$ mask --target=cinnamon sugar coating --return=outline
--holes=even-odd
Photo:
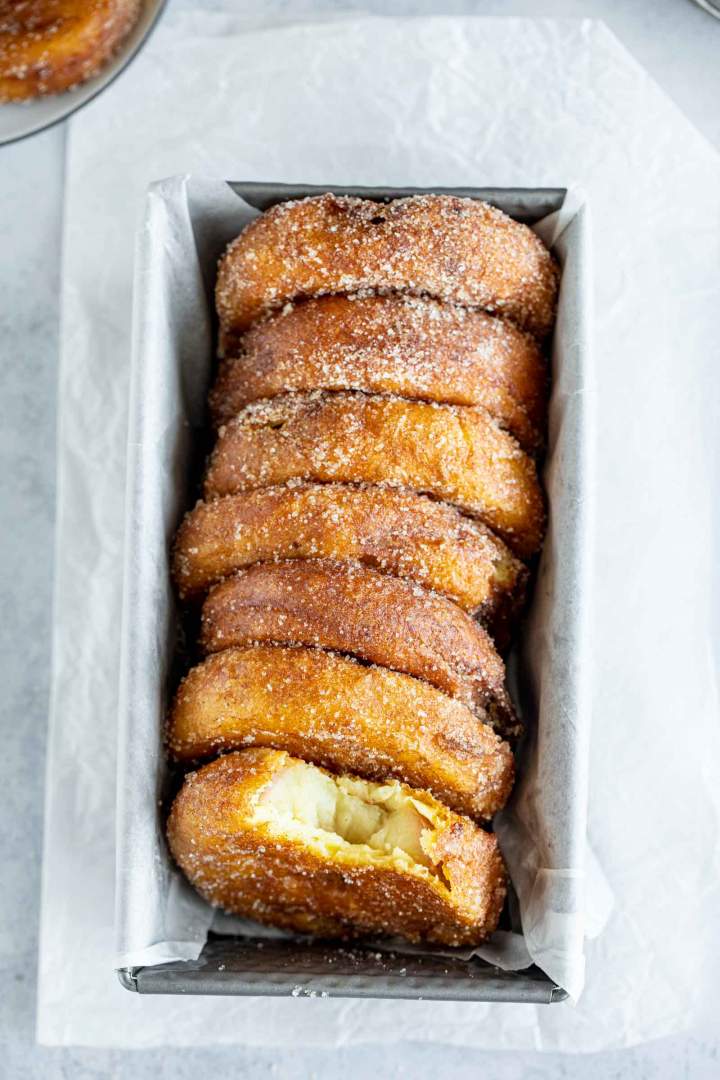
[[[166,829],[172,855],[198,892],[211,903],[231,912],[291,930],[343,938],[372,933],[401,934],[411,941],[425,940],[453,946],[478,944],[496,928],[506,893],[506,875],[495,837],[439,803],[430,794],[392,783],[367,793],[369,798],[406,806],[422,825],[420,862],[395,849],[384,854],[365,843],[349,842],[327,829],[305,828],[290,814],[274,814],[267,804],[289,771],[303,764],[283,752],[252,749],[222,757],[188,776],[173,804]],[[306,767],[319,787],[333,782],[323,770]],[[334,784],[347,792],[360,788],[351,776],[342,776]]]
[[[213,587],[203,606],[200,642],[205,653],[256,643],[276,643],[319,647],[336,651],[425,680],[467,705],[502,735],[518,735],[520,726],[505,685],[505,667],[491,640],[479,624],[453,602],[412,583],[382,574],[361,565],[327,559],[255,564]]]
[[[543,499],[534,463],[510,435],[502,431],[482,408],[465,406],[448,406],[352,392],[330,393],[318,392],[306,395],[288,395],[246,406],[233,421],[220,429],[217,444],[210,459],[205,482],[206,499],[296,480],[353,483],[374,483],[414,490],[453,504],[491,527],[520,558],[532,555],[541,544],[544,522]]]
[[[67,90],[89,79],[111,58],[138,20],[141,8],[140,0],[0,0],[0,102],[19,101]]]
[[[490,530],[451,507],[414,493],[376,486],[301,483],[267,488],[197,504],[180,525],[174,547],[173,572],[181,597],[196,596],[227,575],[250,564],[273,559],[330,557],[358,561],[371,567],[416,582],[453,599],[466,610],[476,613],[490,626],[508,623],[522,602],[527,575],[525,567]]]
[[[338,772],[350,772],[376,781],[391,777],[430,791],[452,809],[476,818],[489,818],[504,805],[512,786],[514,767],[511,749],[464,705],[419,679],[318,649],[262,646],[230,648],[212,655],[190,671],[178,689],[167,722],[167,744],[174,759],[185,762],[255,745],[283,750]]]
[[[559,273],[550,253],[530,229],[482,201],[446,195],[421,195],[383,203],[329,194],[278,204],[250,223],[228,248],[219,265],[216,299],[224,347],[231,350],[237,337],[262,315],[298,298],[370,290],[401,292],[487,310],[503,316],[542,339],[549,333],[554,319]]]
[[[547,366],[535,339],[507,322],[481,312],[427,300],[395,296],[346,297],[327,296],[288,306],[282,312],[251,327],[238,344],[238,354],[224,360],[208,400],[216,427],[229,420],[247,403],[287,392],[352,389],[457,405],[481,405],[528,450],[539,447],[545,425]]]

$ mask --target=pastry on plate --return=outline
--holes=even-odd
[[[250,564],[273,559],[329,557],[352,560],[415,582],[445,595],[492,626],[506,620],[522,603],[527,574],[526,568],[487,527],[460,514],[456,509],[412,492],[378,486],[300,483],[260,489],[197,504],[186,516],[177,533],[173,555],[173,575],[182,599],[200,595],[220,579]]]
[[[513,783],[513,757],[508,745],[461,703],[419,679],[318,649],[260,645],[246,648],[230,648],[214,654],[190,671],[177,690],[168,719],[166,737],[169,751],[177,761],[188,762],[251,746],[278,748],[339,772],[351,772],[369,779],[395,778],[431,792],[450,808],[475,818],[489,818],[504,805]]]
[[[557,298],[558,272],[554,259],[538,237],[529,229],[483,201],[447,195],[420,195],[385,203],[328,194],[278,204],[251,222],[228,248],[219,265],[215,297],[224,349],[231,352],[237,339],[255,320],[293,300],[327,294],[351,294],[363,290],[407,293],[485,310],[503,316],[542,339],[552,328]]]
[[[293,394],[248,405],[234,419],[220,429],[205,479],[205,496],[209,499],[294,480],[353,483],[376,483],[413,490],[453,504],[491,527],[519,557],[528,557],[539,549],[543,536],[544,506],[535,464],[510,435],[500,429],[485,410],[477,407],[442,405],[353,392]]]
[[[505,667],[488,634],[476,621],[453,602],[412,583],[377,572],[363,565],[331,560],[296,560],[256,564],[224,580],[211,590],[203,606],[200,643],[205,652],[217,652],[228,647],[271,642],[329,649],[420,678],[465,703],[502,735],[518,735],[518,721],[505,685]]]
[[[482,312],[411,297],[389,296],[350,297],[327,296],[288,306],[278,314],[255,324],[241,339],[237,353],[223,362],[209,399],[215,426],[230,420],[246,403],[288,392],[352,389],[448,404],[482,406],[527,449],[538,449],[545,425],[547,366],[535,339],[507,322]]]
[[[137,22],[141,8],[141,0],[0,0],[0,102],[18,101],[65,91],[87,80],[97,73],[114,54]]]
[[[206,900],[226,911],[290,930],[343,938],[364,934],[403,935],[406,939],[454,946],[479,944],[496,928],[506,894],[506,875],[495,837],[470,820],[445,807],[432,796],[394,781],[381,784],[331,773],[278,750],[250,749],[224,756],[188,776],[171,809],[167,829],[170,852],[191,883]]]

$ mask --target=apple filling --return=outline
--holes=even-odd
[[[342,776],[332,776],[308,763],[293,763],[262,791],[256,810],[256,817],[269,821],[284,832],[301,835],[328,850],[338,849],[345,845],[360,846],[370,850],[361,853],[372,862],[380,862],[389,857],[392,861],[411,862],[432,870],[433,866],[422,845],[423,832],[434,829],[432,821],[426,816],[417,800],[407,795],[397,783],[379,784]],[[432,807],[427,807],[428,814],[432,816]]]

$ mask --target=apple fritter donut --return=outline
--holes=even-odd
[[[330,393],[318,392],[306,395],[291,395],[247,405],[233,421],[221,428],[206,474],[205,495],[207,499],[296,480],[355,483],[375,483],[414,490],[454,504],[487,524],[521,557],[531,556],[540,547],[544,521],[543,500],[534,463],[508,434],[502,431],[482,408],[463,406],[448,406],[352,392]]]
[[[231,648],[215,654],[190,671],[177,690],[167,724],[167,746],[177,761],[188,762],[251,746],[277,748],[340,772],[348,771],[379,782],[390,776],[429,791],[455,811],[479,818],[489,818],[504,805],[513,783],[513,757],[508,745],[461,703],[419,679],[318,649],[257,646],[248,648]]]
[[[506,894],[506,875],[495,837],[466,818],[446,808],[431,795],[392,781],[381,785],[346,775],[336,776],[281,751],[250,749],[222,757],[188,776],[172,807],[166,831],[173,857],[197,891],[214,906],[285,929],[343,938],[366,934],[400,934],[412,941],[423,940],[453,946],[478,944],[496,928]]]
[[[505,737],[519,734],[518,720],[505,685],[505,667],[489,636],[473,618],[451,601],[414,584],[356,564],[326,559],[255,564],[214,586],[203,605],[200,642],[205,653],[212,653],[234,646],[262,643],[314,646],[343,653],[420,678],[460,700]]]
[[[142,6],[139,0],[0,0],[0,102],[17,101],[65,91],[93,76],[110,59],[137,21]]]
[[[547,367],[535,339],[507,322],[478,311],[409,297],[372,296],[368,297],[327,296],[286,307],[279,315],[256,324],[242,337],[239,355],[224,360],[208,400],[216,427],[232,418],[246,403],[288,392],[305,392],[315,390],[359,390],[456,405],[481,405],[527,449],[537,449],[542,441],[546,410]]]
[[[463,516],[456,509],[411,492],[373,486],[302,484],[267,488],[197,504],[178,529],[173,556],[173,573],[182,599],[199,595],[227,575],[253,563],[272,559],[329,557],[354,560],[379,570],[414,581],[447,596],[491,625],[505,621],[522,602],[527,575],[525,567],[488,528]]]
[[[278,204],[250,223],[228,248],[219,265],[216,298],[224,348],[232,351],[233,341],[261,316],[298,298],[370,290],[408,293],[477,308],[506,317],[541,338],[551,331],[554,318],[559,276],[555,261],[538,237],[529,229],[483,201],[446,195],[420,195],[385,203],[328,194]]]

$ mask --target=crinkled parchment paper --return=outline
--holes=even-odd
[[[710,999],[718,941],[718,741],[713,614],[717,607],[713,536],[717,472],[720,328],[720,160],[601,24],[509,19],[354,19],[237,33],[232,17],[170,17],[124,77],[72,121],[68,151],[58,463],[58,529],[53,694],[49,748],[38,1027],[42,1042],[134,1046],[173,1043],[336,1044],[413,1038],[499,1048],[601,1049],[655,1037],[689,1026]],[[593,708],[589,836],[617,901],[605,933],[587,945],[587,987],[579,1005],[544,1007],[358,1001],[140,998],[120,989],[113,973],[114,778],[133,239],[149,181],[183,172],[239,178],[351,184],[539,186],[578,183],[589,192],[595,227],[596,371],[598,434],[595,549]]]

